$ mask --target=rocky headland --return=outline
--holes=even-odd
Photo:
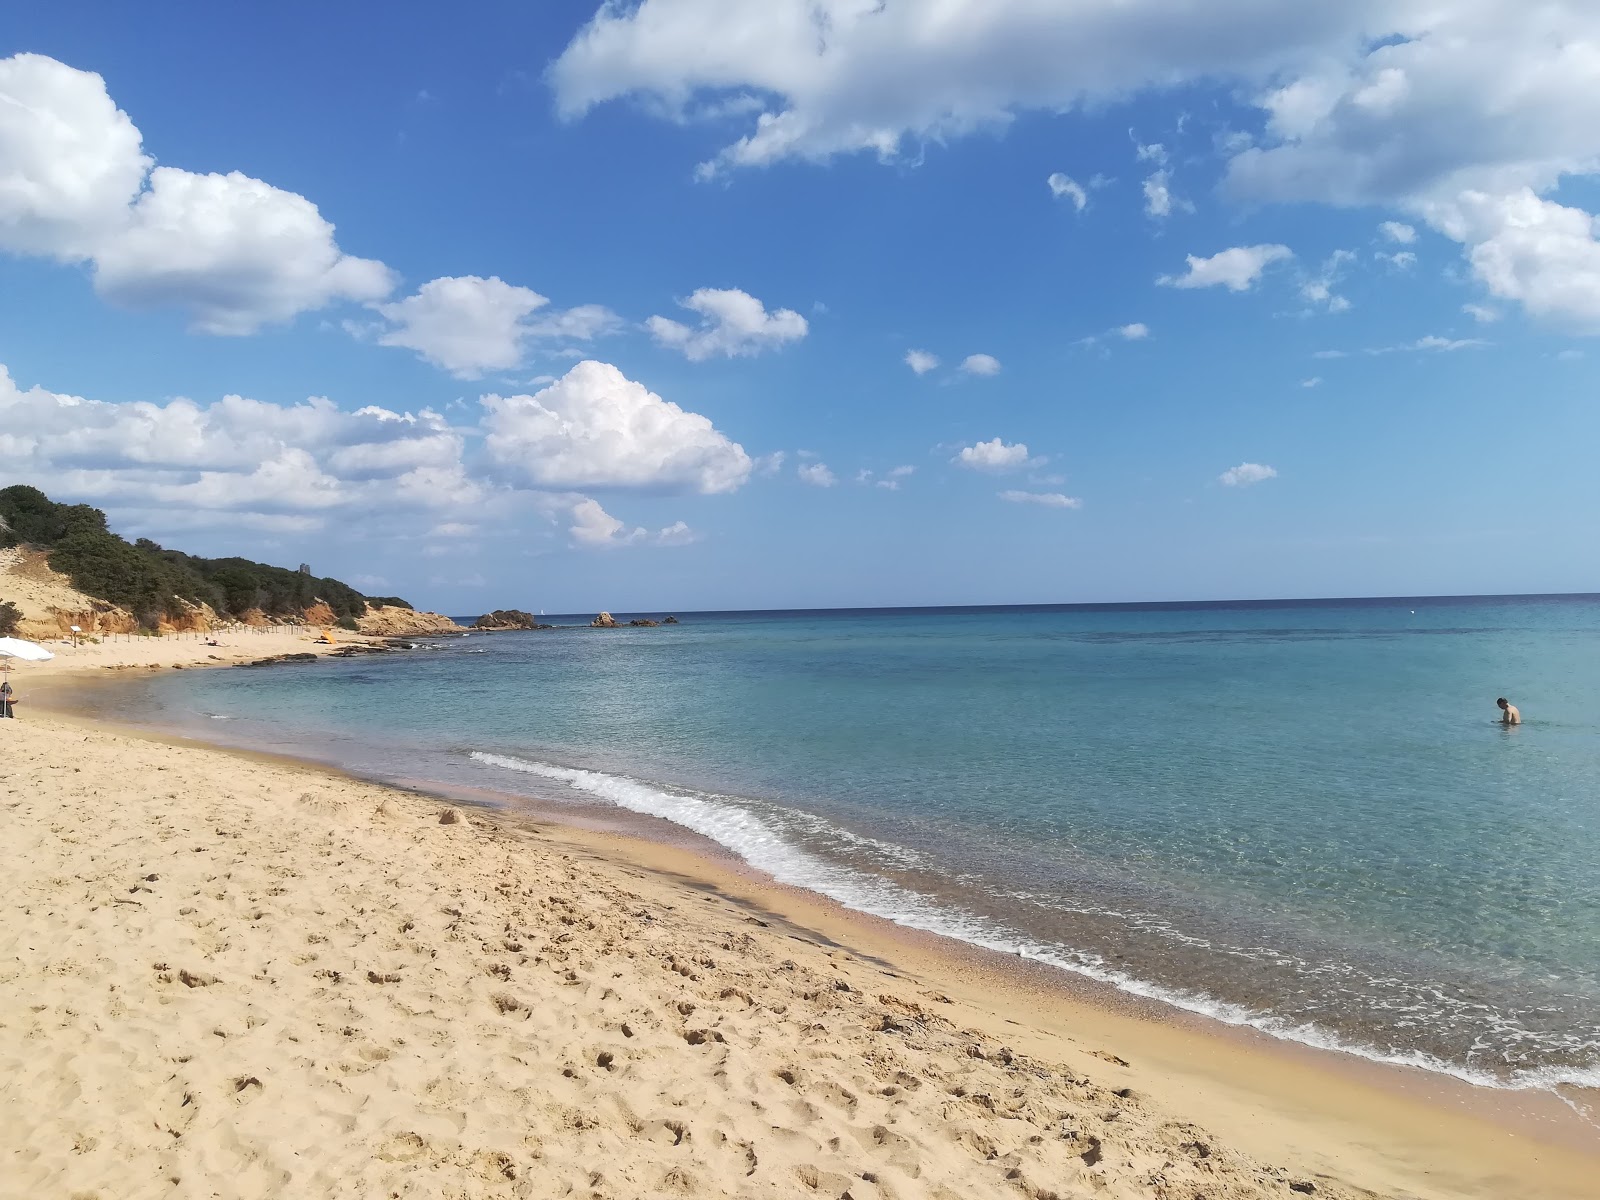
[[[487,631],[533,630],[552,629],[552,625],[540,623],[533,614],[523,610],[507,609],[494,611],[479,617],[472,625],[472,629]]]

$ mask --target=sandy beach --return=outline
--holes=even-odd
[[[261,630],[226,630],[213,633],[190,633],[155,636],[119,634],[83,640],[76,646],[68,640],[54,639],[41,642],[55,657],[43,662],[11,661],[10,678],[17,691],[19,712],[28,704],[28,686],[73,677],[81,680],[98,676],[109,677],[106,673],[236,666],[267,658],[303,653],[326,655],[347,647],[381,640],[335,631],[333,644],[318,640],[321,630],[304,627],[278,627]]]
[[[1566,1128],[1546,1140],[1482,1112],[1314,1062],[1088,1006],[955,953],[681,852],[491,815],[312,768],[38,717],[0,725],[7,836],[0,851],[8,914],[0,952],[0,1108],[6,1196],[657,1196],[1004,1197],[1587,1196],[1600,1160]]]

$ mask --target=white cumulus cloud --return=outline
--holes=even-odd
[[[370,301],[390,293],[394,275],[381,263],[344,254],[334,241],[334,228],[309,200],[239,173],[202,175],[167,167],[153,169],[148,186],[133,206],[127,223],[97,245],[94,254],[95,289],[111,302],[130,308],[180,307],[190,312],[192,329],[211,334],[244,335],[339,300]]]
[[[490,458],[512,478],[539,488],[621,487],[718,493],[735,490],[747,480],[754,465],[744,449],[717,430],[709,419],[663,399],[610,364],[585,359],[535,395],[483,396],[485,443]]]
[[[834,486],[837,482],[836,476],[826,465],[820,462],[808,462],[800,465],[797,470],[799,478],[804,482],[811,485],[824,488]]]
[[[693,327],[659,315],[648,318],[646,327],[659,344],[679,351],[691,361],[701,361],[714,357],[752,356],[806,337],[809,323],[799,313],[788,309],[767,310],[761,301],[741,290],[701,288],[679,304],[700,316],[700,322]]]
[[[547,298],[527,288],[510,285],[496,277],[439,277],[423,285],[413,296],[374,307],[392,325],[377,338],[382,345],[408,348],[459,377],[474,378],[486,371],[516,367],[523,357],[523,340],[529,335],[524,318],[548,303]]]
[[[1277,477],[1279,472],[1273,467],[1256,463],[1244,462],[1223,472],[1219,477],[1219,482],[1228,487],[1241,487],[1254,485]]]
[[[389,294],[393,275],[382,263],[345,254],[335,242],[334,229],[310,200],[239,172],[204,174],[153,164],[132,121],[111,101],[102,78],[38,54],[19,54],[0,61],[0,248],[90,264],[96,290],[110,302],[129,308],[175,307],[189,312],[192,329],[213,334],[244,334],[341,300],[371,301]]]
[[[996,472],[1015,470],[1031,465],[1041,465],[1047,460],[1043,457],[1031,458],[1027,447],[1024,443],[1006,444],[998,436],[986,442],[982,441],[961,449],[952,462],[969,469]]]
[[[1428,205],[1429,218],[1443,233],[1469,246],[1467,255],[1476,275],[1494,297],[1521,302],[1529,312],[1581,333],[1600,333],[1600,241],[1596,241],[1597,219],[1587,211],[1541,198],[1527,187],[1503,195],[1470,190],[1449,201]]]
[[[903,361],[913,372],[920,376],[937,368],[940,361],[937,356],[922,350],[912,349],[907,351]]]
[[[1223,286],[1234,292],[1249,291],[1269,265],[1293,258],[1293,253],[1287,247],[1277,243],[1228,248],[1208,258],[1186,255],[1187,271],[1182,276],[1162,276],[1156,281],[1162,285],[1178,288],[1195,288]]]
[[[1118,336],[1130,341],[1147,339],[1151,334],[1147,324],[1136,322],[1117,327],[1114,331]]]
[[[587,305],[556,313],[547,312],[548,298],[526,287],[509,284],[497,277],[439,277],[422,285],[415,294],[396,301],[371,306],[387,323],[375,332],[379,344],[410,349],[459,378],[477,378],[485,372],[515,368],[524,360],[528,342],[539,337],[586,341],[615,329],[620,320],[604,306]]]
[[[1390,242],[1403,245],[1409,245],[1415,243],[1417,236],[1415,228],[1408,224],[1396,221],[1383,221],[1379,227],[1381,234]]]
[[[116,107],[99,75],[74,69],[44,55],[24,53],[0,60],[0,247],[19,253],[49,255],[72,261],[89,257],[99,243],[126,223],[128,207],[141,188],[152,161],[143,151],[141,134],[126,113]]]
[[[999,360],[989,354],[977,353],[966,357],[960,365],[960,369],[967,374],[986,377],[998,374],[1002,369]]]

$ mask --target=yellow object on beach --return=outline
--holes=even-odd
[[[314,640],[322,643],[335,644],[335,640],[331,635],[330,631],[324,629],[319,638]]]

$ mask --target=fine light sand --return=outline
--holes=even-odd
[[[725,874],[572,831],[489,818],[470,809],[441,824],[441,802],[298,766],[35,718],[0,722],[0,890],[0,1195],[24,1197],[811,1197],[1152,1197],[1161,1200],[1380,1196],[1591,1197],[1597,1157],[1510,1133],[1479,1114],[1412,1101],[1311,1065],[1260,1066],[1261,1051],[1124,1018],[1098,1018],[930,951]]]
[[[44,662],[13,661],[10,665],[10,678],[19,695],[18,710],[26,707],[28,685],[71,675],[82,676],[117,671],[232,666],[262,658],[294,653],[326,654],[338,650],[341,645],[364,642],[370,639],[334,630],[335,645],[318,642],[319,628],[275,628],[259,630],[235,629],[209,633],[191,633],[144,636],[133,634],[106,635],[74,645],[68,640],[51,639],[39,642],[56,657]],[[217,640],[218,646],[205,645],[207,639]]]

